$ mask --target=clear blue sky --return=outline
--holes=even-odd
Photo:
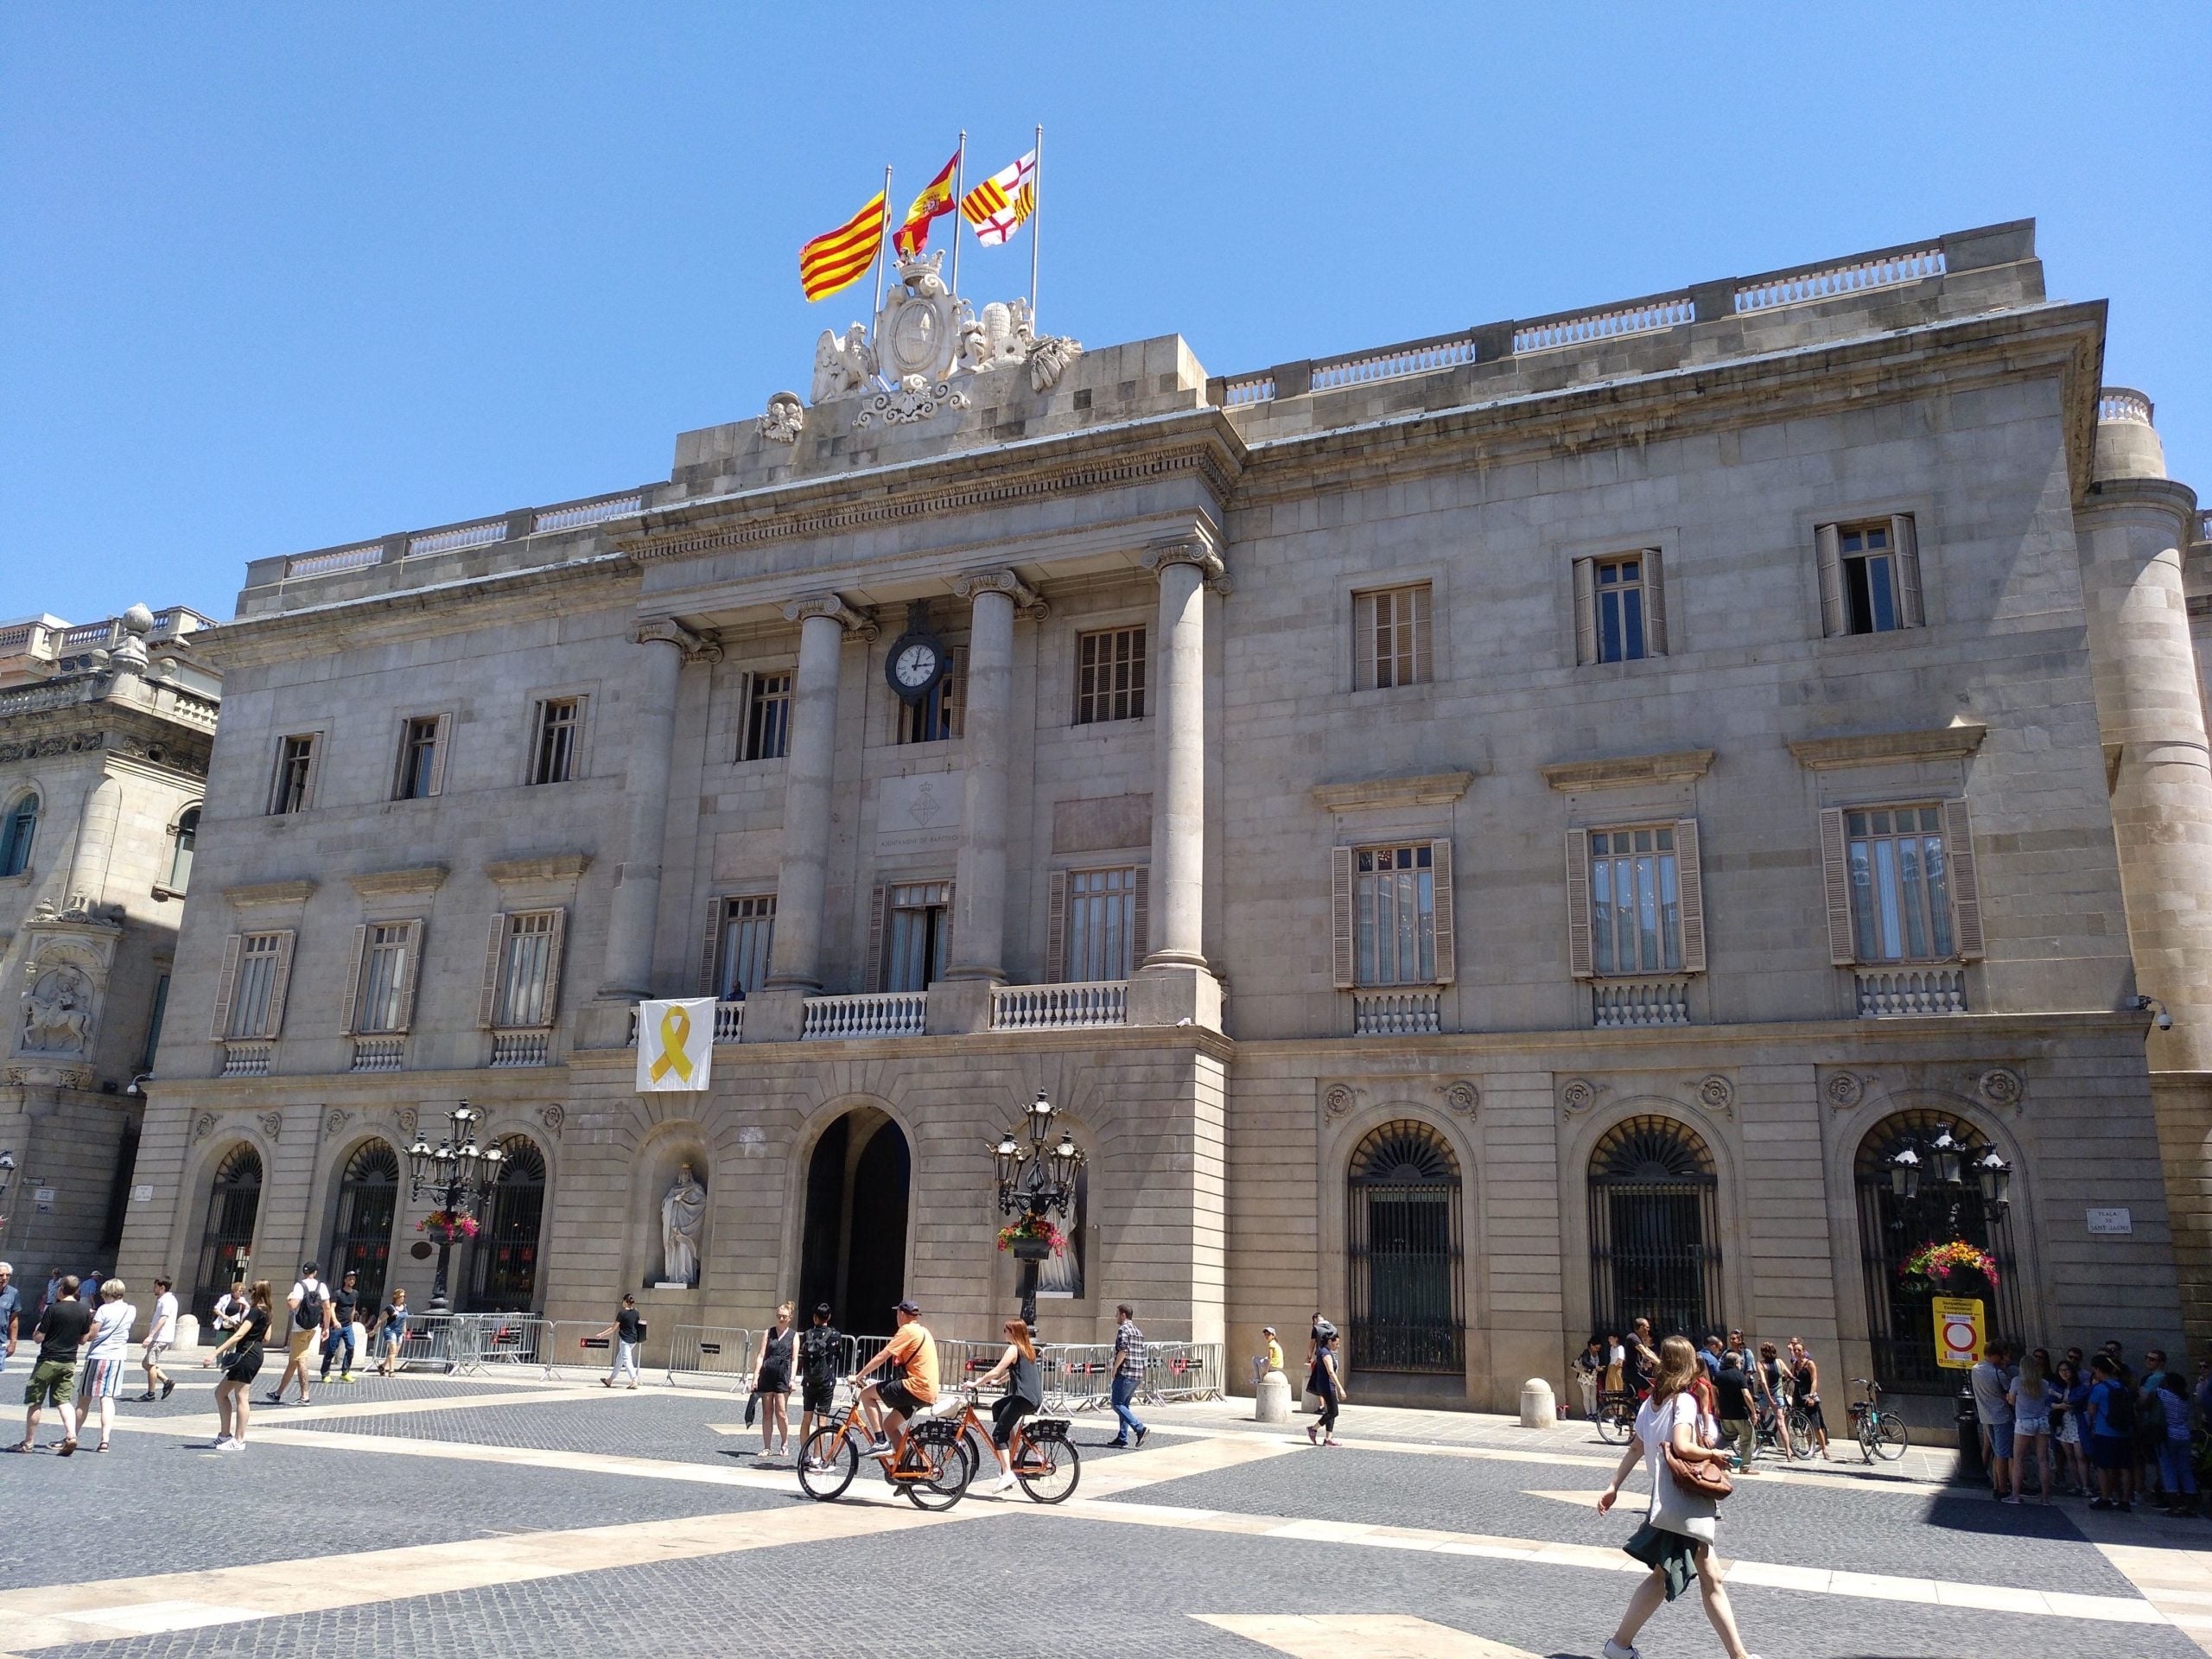
[[[862,315],[864,291],[808,307],[794,276],[798,245],[855,210],[893,162],[901,204],[969,129],[971,159],[988,171],[1047,132],[1041,321],[1095,344],[1179,331],[1216,374],[1771,268],[2031,215],[2054,295],[2113,302],[2106,378],[2152,393],[2174,474],[2212,492],[2212,126],[2192,86],[2212,61],[2212,7],[2172,4],[1757,7],[1021,6],[405,5],[7,7],[0,33],[0,620],[46,609],[80,621],[143,598],[229,616],[245,561],[664,478],[677,431],[757,413],[778,387],[805,389],[815,334]],[[1027,244],[966,258],[972,296],[1013,296],[1026,279]]]

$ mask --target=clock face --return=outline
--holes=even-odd
[[[928,641],[915,641],[899,651],[893,659],[892,669],[896,683],[906,688],[918,690],[929,684],[939,676],[939,659],[937,648]]]

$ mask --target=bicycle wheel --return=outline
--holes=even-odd
[[[920,1439],[910,1446],[908,1457],[927,1471],[921,1478],[899,1482],[906,1497],[919,1509],[935,1512],[949,1510],[963,1497],[974,1469],[964,1449],[964,1435]]]
[[[860,1453],[854,1439],[838,1425],[829,1425],[817,1429],[802,1447],[797,1472],[802,1489],[812,1498],[827,1501],[839,1497],[847,1491],[857,1472]]]
[[[1894,1414],[1885,1412],[1871,1431],[1875,1451],[1885,1460],[1896,1460],[1903,1456],[1909,1443],[1907,1431],[1903,1422]]]
[[[1040,1503],[1055,1504],[1064,1502],[1075,1491],[1080,1478],[1079,1455],[1073,1442],[1057,1439],[1027,1443],[1014,1467],[1018,1480],[1029,1497]]]
[[[959,1451],[969,1466],[969,1477],[971,1483],[976,1474],[984,1466],[987,1460],[995,1463],[995,1455],[988,1443],[986,1433],[980,1426],[970,1424],[959,1440]]]
[[[1788,1421],[1792,1458],[1797,1460],[1810,1460],[1815,1452],[1810,1418],[1802,1408],[1794,1407],[1789,1412]]]
[[[1610,1402],[1600,1405],[1596,1422],[1600,1439],[1610,1444],[1624,1445],[1631,1436],[1633,1427],[1633,1411],[1624,1408],[1618,1402]]]

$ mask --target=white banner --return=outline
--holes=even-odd
[[[641,1001],[637,1007],[638,1031],[636,1087],[639,1092],[699,1091],[709,1088],[715,1016],[715,999],[709,998]]]

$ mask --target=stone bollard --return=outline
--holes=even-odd
[[[1528,1380],[1522,1386],[1520,1399],[1520,1423],[1525,1428],[1548,1428],[1555,1426],[1557,1419],[1554,1391],[1547,1380],[1539,1377]]]
[[[1263,1423],[1287,1424],[1291,1421],[1292,1394],[1288,1380],[1283,1372],[1278,1370],[1266,1372],[1256,1387],[1255,1421]]]
[[[200,1323],[195,1315],[181,1314],[176,1322],[177,1329],[175,1344],[180,1352],[198,1348],[200,1338]]]

